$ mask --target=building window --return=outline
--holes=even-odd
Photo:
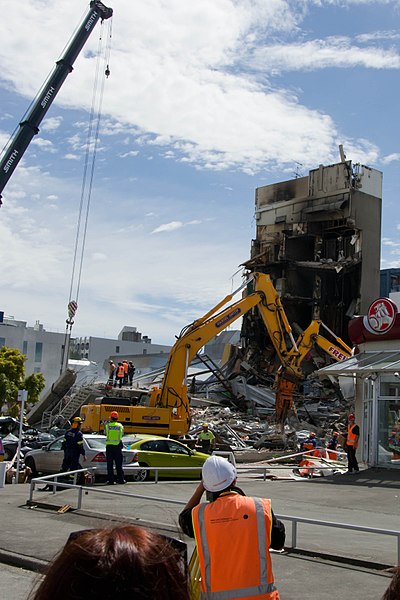
[[[147,353],[147,349],[143,349],[143,355],[146,355]]]
[[[116,353],[119,354],[120,350],[120,346],[116,346]]]
[[[35,367],[34,369],[34,373],[39,373],[41,372],[41,368],[39,367]]]
[[[35,349],[35,362],[41,362],[42,360],[43,344],[40,342],[36,342]]]
[[[29,342],[25,341],[23,343],[23,348],[22,353],[25,355],[27,355],[28,349],[28,343]]]
[[[5,346],[5,338],[0,337],[0,347]]]

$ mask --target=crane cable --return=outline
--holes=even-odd
[[[68,305],[68,317],[66,321],[65,341],[61,365],[61,373],[64,367],[64,361],[68,363],[69,339],[78,305],[88,224],[93,185],[94,174],[102,112],[102,107],[104,92],[105,80],[110,74],[110,61],[112,30],[112,18],[107,20],[108,26],[106,43],[104,48],[103,38],[104,21],[101,21],[101,27],[99,39],[91,108],[89,118],[80,201],[77,223]],[[103,79],[99,90],[99,76],[101,66],[105,75]]]

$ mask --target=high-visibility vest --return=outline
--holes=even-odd
[[[211,441],[215,439],[215,435],[210,431],[201,431],[198,436],[198,439],[202,441],[202,440],[206,440]]]
[[[350,446],[357,448],[358,445],[357,441],[357,437],[354,433],[353,435],[353,430],[356,426],[356,424],[352,424],[354,425],[348,425],[347,445]]]
[[[111,445],[118,445],[122,440],[124,434],[124,430],[122,424],[118,422],[112,422],[105,425],[106,441],[106,445],[110,444]]]
[[[279,595],[275,587],[269,550],[272,522],[270,501],[266,499],[247,497],[232,493],[221,496],[211,503],[201,503],[193,509],[192,516],[201,574],[201,598],[213,600],[232,600],[238,598],[249,600],[279,600]]]
[[[124,371],[125,373],[124,367],[123,365],[119,365],[118,368],[117,373],[117,377],[121,378],[124,377]]]
[[[129,367],[127,362],[126,361],[122,363],[124,364],[122,365],[124,370],[124,373],[128,373],[128,369]]]

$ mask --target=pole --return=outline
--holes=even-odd
[[[19,433],[19,437],[17,451],[17,458],[16,477],[14,483],[19,483],[20,461],[20,457],[22,441],[22,434],[23,420],[25,403],[27,399],[28,392],[25,390],[18,390],[18,401],[21,402],[20,411]]]

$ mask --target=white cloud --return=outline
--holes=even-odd
[[[71,153],[68,153],[64,155],[64,158],[68,160],[78,160],[78,161],[82,158],[79,155]]]
[[[49,140],[39,137],[37,137],[32,140],[31,144],[34,146],[38,146],[40,149],[50,153],[57,153],[57,149],[54,146],[53,142]]]
[[[277,72],[291,70],[291,71],[318,70],[329,68],[348,68],[360,67],[378,69],[400,69],[400,53],[393,49],[386,50],[374,47],[364,48],[358,47],[352,44],[350,39],[345,37],[331,37],[324,40],[314,40],[301,43],[269,46],[257,49],[249,60],[250,67]]]
[[[398,161],[400,160],[400,153],[392,153],[382,158],[381,161],[384,164],[389,164],[393,162]]]
[[[185,225],[180,221],[171,221],[173,222],[166,223],[159,226],[151,232],[152,234],[156,233],[165,232],[169,232],[183,227]]]
[[[130,151],[123,153],[119,154],[119,155],[121,158],[132,157],[137,156],[139,153],[139,151]]]
[[[63,119],[62,115],[57,117],[49,117],[45,118],[45,119],[41,125],[40,129],[44,131],[54,131],[58,129],[62,123]]]

